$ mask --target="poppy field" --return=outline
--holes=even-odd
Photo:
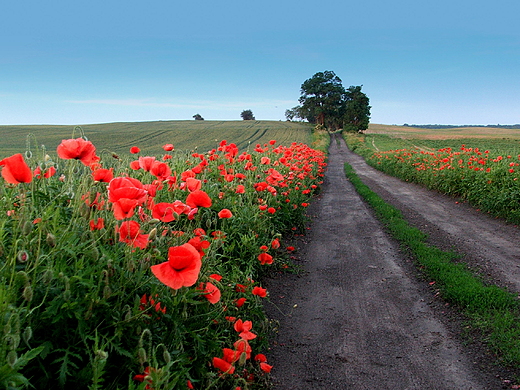
[[[446,194],[458,197],[484,211],[517,224],[520,223],[520,141],[512,139],[465,139],[427,140],[394,138],[382,135],[346,135],[347,143],[351,149],[364,156],[369,164],[386,173],[404,180],[417,183]]]
[[[269,293],[261,284],[262,277],[272,271],[290,268],[291,248],[283,241],[288,234],[301,231],[306,221],[305,211],[311,198],[319,189],[326,166],[326,154],[299,142],[280,144],[274,139],[242,151],[231,141],[222,140],[209,151],[178,152],[171,140],[163,140],[161,154],[142,153],[138,144],[130,146],[127,153],[109,154],[100,152],[101,147],[81,136],[61,139],[53,153],[42,150],[28,154],[15,153],[0,160],[0,271],[1,283],[0,318],[3,334],[0,343],[0,386],[12,389],[32,388],[43,389],[266,389],[271,366],[267,357],[268,337],[273,326],[262,310],[262,301],[269,298]]]

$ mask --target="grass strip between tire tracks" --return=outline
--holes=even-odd
[[[399,210],[388,204],[359,179],[353,168],[345,162],[345,174],[360,195],[373,209],[379,219],[386,227],[392,236],[399,241],[403,248],[411,253],[415,260],[426,276],[434,282],[444,300],[455,305],[468,320],[468,325],[471,329],[480,331],[484,341],[502,364],[510,366],[518,366],[520,362],[520,306],[516,296],[497,286],[487,284],[477,275],[470,271],[466,265],[455,261],[461,256],[454,252],[447,252],[426,243],[427,235],[418,229],[409,225]]]

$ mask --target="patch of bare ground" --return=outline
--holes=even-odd
[[[298,274],[278,274],[265,282],[270,292],[270,302],[265,305],[268,316],[278,323],[277,333],[269,353],[274,389],[505,389],[514,387],[515,371],[502,368],[494,364],[494,358],[476,338],[472,341],[465,333],[464,319],[436,296],[435,286],[428,283],[410,259],[388,235],[345,177],[343,170],[344,161],[351,164],[365,183],[386,200],[402,210],[411,223],[430,233],[430,242],[444,248],[454,248],[466,253],[465,260],[490,278],[513,290],[520,286],[519,280],[510,275],[511,267],[520,258],[516,246],[519,236],[517,228],[495,220],[449,198],[397,180],[367,166],[363,159],[349,151],[342,140],[331,144],[328,169],[322,192],[308,210],[312,220],[307,234],[294,242],[297,249],[295,263],[302,271]],[[496,265],[502,261],[507,262],[501,268]],[[499,235],[497,231],[506,231],[505,236]]]

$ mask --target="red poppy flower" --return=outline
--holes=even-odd
[[[104,219],[99,217],[96,223],[93,219],[89,221],[90,229],[91,231],[98,230],[100,230],[104,228]]]
[[[210,282],[208,282],[204,285],[203,283],[200,284],[198,289],[202,291],[203,291],[205,297],[211,304],[215,304],[219,301],[221,297],[221,293],[219,289],[214,285]]]
[[[270,373],[273,366],[270,365],[264,362],[261,362],[260,365],[260,369],[265,372],[268,373]]]
[[[206,234],[205,230],[201,228],[195,228],[193,232],[195,235],[196,236],[205,236]]]
[[[146,171],[150,171],[156,159],[155,157],[151,156],[141,156],[143,157],[139,157],[139,167]]]
[[[272,256],[267,253],[261,253],[258,257],[258,259],[261,263],[263,265],[267,264],[271,264],[273,263],[273,259]]]
[[[113,210],[114,216],[117,220],[121,220],[132,217],[134,214],[135,209],[139,204],[138,200],[133,199],[123,198],[113,203]]]
[[[218,282],[220,282],[222,280],[222,276],[218,274],[212,274],[208,276],[210,277],[209,278],[213,279]]]
[[[255,356],[254,360],[260,362],[266,362],[267,360],[266,356],[263,354],[259,354],[255,355]]]
[[[139,160],[134,160],[136,161],[132,161],[129,165],[132,170],[137,170],[141,169],[139,162]]]
[[[94,181],[100,182],[104,182],[109,183],[113,178],[113,168],[107,169],[105,169],[101,168],[94,171],[93,174]]]
[[[240,337],[245,340],[251,340],[257,337],[256,334],[255,334],[251,332],[252,326],[252,322],[250,321],[243,321],[239,318],[234,324],[234,330],[238,332]]]
[[[174,289],[178,289],[184,286],[188,287],[194,285],[197,281],[202,263],[199,252],[190,244],[187,243],[180,246],[170,247],[168,255],[168,261],[151,267],[152,273],[164,284]]]
[[[189,178],[186,178],[186,185],[189,191],[191,192],[202,189],[201,188],[202,184],[201,180],[196,179],[191,177],[187,177]]]
[[[193,178],[196,176],[195,172],[194,172],[191,170],[187,170],[181,173],[181,179],[182,181],[186,181],[186,179],[190,177]]]
[[[31,182],[33,177],[31,170],[26,163],[22,155],[23,154],[18,153],[10,157],[8,157],[0,161],[0,166],[2,166],[1,174],[5,181],[12,184],[27,183]]]
[[[169,166],[165,163],[163,162],[155,161],[152,166],[150,172],[150,173],[158,178],[158,180],[164,180],[171,175],[171,170]]]
[[[44,174],[44,178],[49,178],[55,175],[56,171],[56,168],[53,166],[52,166],[47,169],[46,170]]]
[[[238,308],[242,307],[246,301],[246,298],[240,298],[236,300],[235,303]]]
[[[84,165],[89,166],[94,162],[99,161],[99,157],[96,156],[96,150],[94,145],[89,141],[87,141],[82,138],[78,138],[76,139],[72,139],[62,140],[60,144],[57,148],[57,153],[60,158],[65,159],[76,159],[81,161]]]
[[[186,200],[186,204],[190,206],[191,207],[207,207],[205,208],[211,207],[212,203],[211,199],[207,193],[201,190],[195,190],[189,194]]]
[[[120,237],[119,241],[124,242],[130,245],[143,249],[145,249],[148,243],[148,234],[142,234],[141,232],[139,223],[135,221],[125,221],[117,229],[119,233]]]
[[[167,151],[171,151],[174,150],[174,145],[172,144],[167,144],[163,145],[163,150]]]
[[[136,200],[138,204],[142,204],[146,200],[147,192],[143,185],[139,180],[129,177],[117,177],[110,181],[108,188],[109,200],[112,202],[116,202],[123,198]]]
[[[245,186],[243,185],[238,185],[235,192],[239,194],[241,194],[245,193]]]
[[[271,243],[271,247],[272,249],[276,249],[280,248],[280,244],[279,239],[273,239]]]
[[[227,219],[233,217],[233,216],[232,212],[228,209],[223,209],[218,213],[218,217],[221,219]]]
[[[219,369],[220,370],[224,373],[226,373],[233,374],[235,370],[235,367],[228,362],[223,359],[216,357],[213,358],[213,363],[214,367]]]
[[[235,350],[241,354],[244,353],[246,354],[246,359],[250,359],[252,351],[252,349],[249,343],[246,339],[241,338],[235,342],[233,346],[234,346]]]
[[[252,294],[263,298],[266,297],[267,293],[267,290],[264,288],[257,286],[252,289]]]
[[[190,244],[198,251],[201,257],[201,258],[205,255],[204,250],[205,249],[209,248],[210,244],[210,242],[206,240],[202,240],[199,235],[195,237],[191,238],[188,242]]]
[[[140,152],[140,148],[136,146],[134,146],[130,148],[130,153],[134,154],[138,154]]]
[[[174,216],[175,211],[173,205],[170,203],[162,202],[154,205],[152,209],[152,217],[158,219],[163,222],[171,222],[175,220],[175,214]]]

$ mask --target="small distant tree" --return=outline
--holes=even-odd
[[[344,116],[344,130],[350,131],[361,132],[367,129],[369,124],[371,106],[369,104],[369,98],[361,90],[362,86],[351,86],[345,91],[346,105]]]
[[[196,114],[192,117],[196,120],[204,120],[204,119],[201,115],[197,113],[198,114]]]
[[[255,120],[255,118],[252,111],[250,110],[243,110],[241,114],[240,114],[243,120]]]

